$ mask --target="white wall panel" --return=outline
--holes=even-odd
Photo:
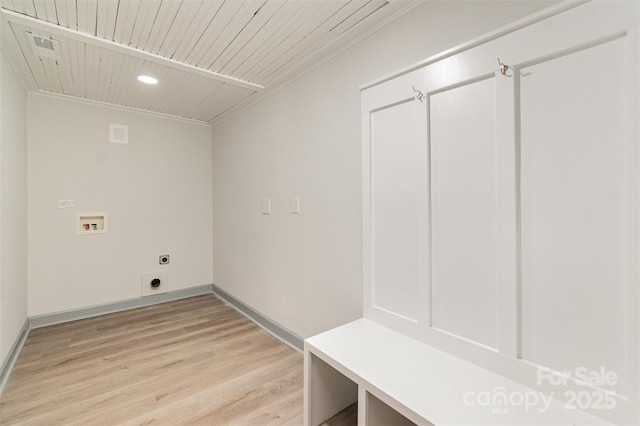
[[[618,40],[525,68],[521,70],[522,188],[522,260],[523,358],[563,371],[572,371],[579,365],[595,371],[601,366],[617,372],[620,377],[626,377],[626,359],[627,311],[626,307],[629,225],[628,208],[629,190],[638,188],[636,183],[628,187],[628,166],[636,167],[636,161],[628,163],[628,138],[623,67],[611,64],[625,64],[625,40]]]
[[[638,108],[639,19],[637,2],[595,2],[560,13],[481,44],[475,41],[469,46],[426,61],[425,65],[368,87],[362,92],[363,132],[363,157],[367,159],[369,139],[375,140],[376,128],[388,129],[384,138],[406,152],[387,151],[374,162],[372,175],[363,169],[365,317],[519,381],[617,423],[638,424],[640,413],[639,327],[637,318],[640,259],[640,190]],[[377,293],[377,275],[382,270],[396,276],[396,295],[385,293],[385,301],[417,295],[416,322],[407,324],[371,307],[371,288]],[[430,226],[426,231],[410,220],[388,220],[376,226],[376,212],[390,212],[389,218],[412,208],[413,194],[407,191],[422,169],[427,172]],[[405,106],[399,101],[413,85],[427,93],[428,135],[406,146],[412,124],[409,105],[421,105],[418,98]],[[427,256],[418,251],[416,274],[411,274],[415,251],[407,249],[422,237],[431,238]],[[388,170],[386,183],[397,181],[402,190],[380,187],[375,170]],[[415,145],[429,145],[428,162],[416,162]],[[376,191],[386,191],[398,197],[389,196],[381,206],[375,202]],[[380,108],[398,108],[401,104],[406,113],[379,115]],[[399,250],[378,250],[379,235]],[[418,279],[421,264],[431,271],[428,279]],[[373,211],[373,235],[368,235],[369,206]],[[541,367],[553,372],[555,380],[546,379]],[[584,383],[585,373],[600,383]],[[374,256],[367,258],[367,247],[374,247]],[[498,62],[509,65],[503,76]],[[366,202],[370,186],[374,203]],[[407,308],[398,304],[388,311]]]
[[[497,347],[496,233],[496,147],[495,124],[495,82],[491,78],[443,90],[430,97],[431,194],[432,266],[432,326],[492,347]]]
[[[0,51],[0,366],[4,363],[11,348],[18,337],[27,317],[27,195],[27,160],[26,156],[27,122],[27,96],[18,77],[9,64],[4,55]]]
[[[419,269],[419,244],[420,234],[415,230],[419,228],[420,200],[426,198],[428,189],[420,171],[426,167],[427,159],[425,155],[423,133],[419,127],[424,121],[415,116],[414,98],[407,101],[371,113],[371,182],[373,271],[373,302],[375,306],[409,319],[416,320],[419,307],[418,302],[419,287],[426,285],[421,280]]]

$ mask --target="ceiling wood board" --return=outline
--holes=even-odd
[[[27,89],[135,108],[197,120],[216,120],[241,107],[263,90],[272,91],[334,54],[378,23],[415,5],[417,1],[356,0],[20,0],[0,0],[2,18],[6,23],[2,36],[13,39],[2,43],[11,63],[23,76]],[[27,33],[58,40],[60,61],[39,58],[31,49]],[[135,78],[141,73],[153,74],[161,83],[153,87],[142,86]]]

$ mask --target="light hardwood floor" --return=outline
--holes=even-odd
[[[168,425],[233,424],[241,425],[302,424],[302,404],[303,356],[280,342],[212,295],[205,295],[158,305],[32,330],[0,401],[0,425],[131,425],[164,424]]]
[[[358,404],[354,403],[319,426],[357,426],[357,418]],[[392,424],[387,426],[393,426]]]

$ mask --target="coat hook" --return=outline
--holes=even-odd
[[[415,98],[420,101],[423,102],[426,97],[426,95],[422,92],[418,90],[412,85],[412,88],[415,93],[416,93]]]
[[[507,73],[510,68],[509,66],[501,62],[499,58],[497,58],[498,62],[498,63],[500,66],[500,70],[501,74],[507,77],[512,77],[512,75],[508,75]]]

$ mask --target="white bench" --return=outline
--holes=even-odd
[[[305,384],[304,420],[306,426],[318,425],[357,401],[358,405],[358,425],[483,425],[601,425],[610,423],[579,410],[566,408],[563,404],[530,388],[363,318],[304,340]]]

